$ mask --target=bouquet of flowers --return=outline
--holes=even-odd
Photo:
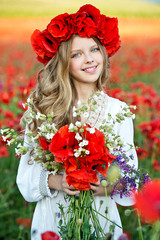
[[[4,129],[0,131],[3,136],[3,140],[9,144],[16,143],[17,146],[16,151],[16,155],[26,154],[29,150],[31,162],[35,161],[42,164],[44,169],[46,169],[54,174],[61,172],[66,173],[66,181],[76,189],[80,190],[80,194],[75,196],[67,196],[69,207],[64,215],[64,206],[59,203],[59,207],[61,214],[61,218],[59,222],[59,231],[60,235],[63,240],[70,239],[85,239],[89,240],[94,239],[105,239],[105,235],[98,219],[98,212],[95,208],[93,191],[91,189],[91,184],[95,184],[98,180],[98,174],[101,179],[104,187],[108,186],[112,186],[111,197],[118,193],[121,197],[130,195],[133,190],[138,189],[138,186],[146,183],[149,179],[148,174],[142,173],[129,165],[127,161],[134,156],[128,156],[123,149],[124,144],[121,138],[114,133],[114,123],[123,121],[127,117],[134,116],[130,110],[132,106],[126,106],[122,108],[122,112],[117,114],[114,118],[108,113],[108,119],[104,120],[99,128],[99,130],[88,124],[86,118],[86,123],[82,123],[78,121],[74,124],[66,125],[57,130],[54,123],[52,122],[53,114],[44,115],[39,113],[37,115],[33,110],[32,104],[32,99],[28,99],[27,104],[29,113],[28,121],[35,119],[42,121],[36,134],[28,130],[27,134],[30,140],[27,147],[19,143],[20,139],[16,132],[12,129]],[[79,108],[73,107],[73,117],[82,114],[88,117],[87,113],[97,110],[96,98],[104,92],[98,92],[91,96],[87,103],[88,108],[85,103],[79,103]],[[134,147],[130,144],[130,149]],[[111,221],[104,216],[107,221]],[[119,187],[115,187],[118,183]]]

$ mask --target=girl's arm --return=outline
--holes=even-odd
[[[30,152],[26,152],[28,153],[26,154],[21,157],[16,181],[19,189],[25,200],[29,202],[36,202],[47,196],[53,198],[51,197],[56,197],[58,193],[58,191],[63,191],[68,194],[71,195],[75,195],[79,193],[79,191],[73,191],[73,187],[68,185],[66,181],[66,175],[53,175],[51,172],[44,170],[41,164],[34,162],[31,164],[29,163],[30,157]],[[27,135],[28,128],[26,128],[25,136],[24,141],[24,146],[28,147],[29,142],[29,138]]]
[[[51,173],[48,171],[44,170],[41,164],[34,162],[30,164],[29,162],[30,158],[30,153],[28,150],[27,154],[23,155],[21,157],[18,169],[17,177],[16,181],[19,189],[25,200],[29,202],[36,202],[47,196],[52,197],[53,197],[57,196],[58,192],[59,191],[49,189],[48,184],[48,177]],[[24,146],[29,147],[29,138],[27,135],[28,128],[26,127],[25,135],[24,140]]]
[[[133,122],[131,118],[126,118],[123,122],[117,125],[117,135],[119,135],[126,144],[126,146],[124,149],[125,150],[127,155],[129,156],[132,155],[133,157],[133,161],[130,157],[130,161],[127,163],[130,164],[132,166],[134,165],[137,169],[138,165],[138,161],[136,151],[135,149],[130,149],[129,151],[129,145],[126,143],[131,144],[134,146],[134,137]],[[94,195],[97,196],[97,195],[101,196],[105,195],[105,193],[104,188],[100,182],[99,180],[96,184],[97,185],[92,185],[92,190],[94,191]],[[121,205],[125,205],[125,206],[133,204],[131,199],[130,197],[126,197],[120,198],[119,194],[118,196],[117,194],[116,196],[114,196],[115,201]],[[111,186],[109,186],[108,185],[107,190],[108,195],[110,195],[112,191],[113,190]],[[120,186],[118,182],[116,183],[118,184],[114,185],[114,190],[117,189],[119,189]],[[122,102],[120,102],[120,103],[122,106]],[[125,107],[125,103],[123,103],[123,104]],[[123,186],[122,187],[123,189]]]
[[[130,149],[129,145],[127,145],[128,144],[132,144],[134,148],[134,133],[133,122],[132,118],[126,118],[123,122],[119,124],[117,131],[117,134],[120,135],[120,136],[125,143],[126,143],[126,145],[123,149],[126,151],[127,156],[131,156],[132,154],[132,158],[128,158],[130,159],[128,163],[131,166],[135,166],[135,168],[138,168],[138,161],[137,154],[135,148]],[[129,206],[134,204],[133,200],[131,197],[127,197],[123,196],[121,199],[118,194],[115,196],[113,196],[114,200],[119,204],[123,206]]]

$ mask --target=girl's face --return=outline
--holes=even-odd
[[[77,35],[78,36],[75,36],[72,42],[71,48],[70,61],[70,70],[69,70],[72,77],[73,82],[75,83],[90,84],[95,86],[98,79],[103,69],[103,57],[101,53],[97,43],[91,38],[84,38]]]

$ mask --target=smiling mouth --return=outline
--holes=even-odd
[[[94,67],[90,67],[83,69],[82,70],[82,71],[89,72],[93,71],[98,67],[96,66],[92,66]]]

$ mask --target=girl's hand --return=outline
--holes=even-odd
[[[95,184],[91,184],[91,189],[93,190],[94,196],[104,196],[105,194],[105,190],[101,183],[99,179],[98,180]]]
[[[91,184],[91,189],[93,190],[94,194],[94,196],[105,196],[105,187],[102,186],[99,176],[96,177],[98,177],[98,181],[94,184]],[[110,195],[112,191],[113,190],[111,186],[107,186],[106,189],[107,187],[106,191],[107,189],[107,195]]]
[[[48,186],[50,189],[54,189],[60,191],[64,191],[66,193],[70,195],[76,195],[80,193],[80,191],[76,190],[75,191],[73,186],[69,186],[66,180],[66,174],[60,175],[56,175],[50,174],[48,177]]]
[[[63,191],[68,194],[71,195],[76,195],[80,193],[80,191],[79,190],[75,190],[73,186],[71,186],[73,185],[69,186],[66,180],[66,175],[64,172],[61,183],[62,188],[62,192]]]

